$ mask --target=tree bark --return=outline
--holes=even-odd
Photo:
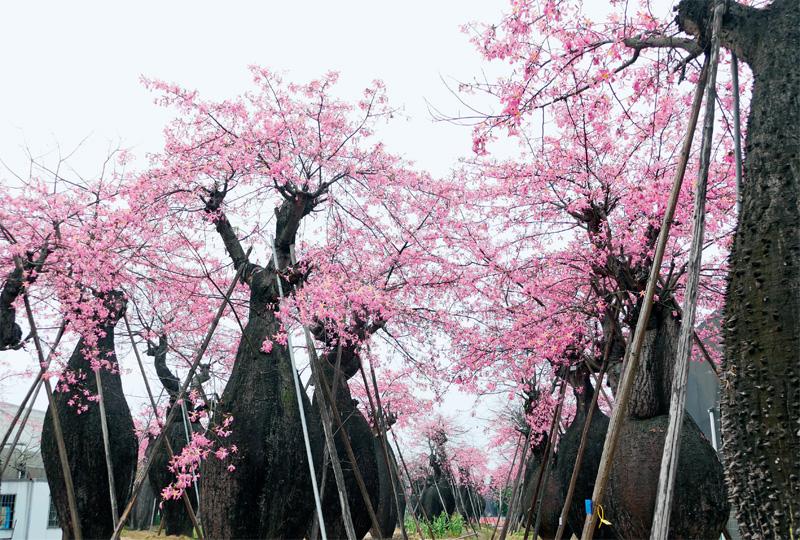
[[[99,405],[95,402],[89,402],[87,411],[78,414],[68,403],[71,398],[71,392],[54,391],[53,395],[62,429],[74,485],[82,532],[85,538],[109,538],[114,530],[101,428]],[[126,504],[129,498],[137,461],[137,445],[132,417],[124,396],[119,372],[101,368],[99,373],[104,390],[104,399],[108,421],[109,439],[113,463],[116,497],[121,508]],[[69,535],[72,529],[63,475],[60,465],[49,407],[42,431],[42,456],[53,502],[65,535]],[[114,327],[125,309],[125,303],[120,294],[111,293],[105,298],[112,315],[99,328],[105,335],[98,340],[97,347],[100,357],[109,362],[114,370],[118,369],[114,341]],[[85,340],[80,339],[67,365],[67,369],[86,375],[82,386],[95,396],[97,388],[90,361],[85,355]]]
[[[722,411],[723,453],[727,478],[741,531],[745,537],[789,537],[800,521],[800,480],[800,361],[800,195],[800,7],[798,0],[777,0],[764,9],[755,9],[732,2],[723,23],[723,44],[747,62],[753,73],[753,87],[747,129],[741,208],[730,258],[730,270],[725,309]],[[684,0],[679,7],[678,21],[682,29],[696,35],[708,13],[709,0]]]
[[[228,470],[229,463],[212,457],[205,463],[201,483],[201,513],[208,538],[300,538],[306,534],[314,506],[312,486],[288,348],[275,340],[269,352],[262,351],[262,344],[278,335],[281,326],[275,312],[279,299],[275,275],[280,276],[286,295],[293,289],[289,249],[300,222],[313,208],[315,200],[312,195],[299,193],[284,201],[276,211],[276,244],[278,268],[271,262],[264,268],[250,262],[226,216],[219,210],[225,194],[215,190],[206,203],[206,211],[214,215],[215,225],[237,270],[243,265],[242,279],[250,288],[249,315],[239,346],[231,375],[218,404],[213,421],[220,421],[227,416],[233,417],[233,432],[224,444],[237,446],[239,452],[232,456],[233,471]],[[320,426],[304,393],[302,397],[315,462],[321,457]]]
[[[162,500],[160,496],[161,491],[176,480],[175,473],[169,470],[170,460],[166,444],[157,454],[152,457],[153,463],[148,473],[148,480],[153,491],[161,504],[164,529],[167,535],[180,535],[192,537],[194,530],[193,522],[188,512],[186,503],[182,498]],[[176,406],[175,400],[180,390],[180,381],[169,369],[166,363],[166,359],[168,346],[166,336],[161,335],[158,346],[148,348],[147,354],[154,357],[155,368],[161,382],[170,397],[170,408]],[[175,455],[179,455],[187,443],[186,430],[181,412],[181,420],[174,422],[168,429],[167,439]],[[195,489],[191,487],[186,490],[192,508],[196,511],[198,504]],[[190,437],[193,429],[190,425],[189,429]]]

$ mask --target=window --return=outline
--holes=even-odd
[[[0,497],[0,529],[12,529],[14,524],[14,511],[16,495],[14,494],[2,494]]]
[[[53,500],[51,495],[48,515],[47,528],[49,529],[56,528],[60,528],[58,516]]]

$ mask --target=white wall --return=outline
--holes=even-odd
[[[49,488],[47,482],[43,480],[19,480],[15,481],[5,480],[2,484],[2,494],[16,494],[16,499],[14,513],[14,528],[9,530],[0,529],[0,540],[10,539],[19,540],[58,540],[62,537],[60,528],[47,528],[50,501]]]

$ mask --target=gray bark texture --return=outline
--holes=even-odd
[[[723,22],[722,45],[735,52],[753,71],[753,86],[746,131],[744,173],[740,213],[730,259],[730,270],[725,309],[722,397],[722,437],[726,476],[742,535],[746,538],[787,538],[797,534],[800,522],[800,364],[800,136],[800,1],[776,0],[762,10],[730,2]],[[703,41],[711,6],[710,0],[684,0],[679,4],[678,23],[682,29]]]
[[[114,530],[101,425],[99,405],[95,402],[88,402],[88,410],[79,414],[67,403],[71,398],[71,392],[54,391],[54,398],[64,437],[65,447],[71,470],[83,537],[88,539],[109,538]],[[132,417],[124,395],[119,372],[102,369],[99,373],[103,385],[117,502],[123,508],[128,502],[137,462],[137,444]],[[69,539],[72,529],[66,491],[49,407],[42,430],[41,451],[50,491],[65,537]],[[125,302],[120,293],[110,293],[104,298],[111,315],[99,327],[105,335],[98,340],[97,347],[101,358],[108,360],[115,369],[117,365],[114,342],[114,327],[125,311]],[[97,395],[97,387],[89,359],[85,355],[85,341],[81,338],[68,362],[67,369],[87,375],[82,385],[93,395]]]

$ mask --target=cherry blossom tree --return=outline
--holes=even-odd
[[[583,229],[583,249],[569,236],[560,238],[571,247],[559,258],[567,269],[580,266],[584,279],[569,280],[580,285],[555,305],[588,307],[595,328],[556,332],[602,345],[618,332],[624,340],[637,305],[636,296],[646,276],[678,142],[684,133],[689,97],[687,82],[697,81],[699,59],[709,44],[712,1],[685,0],[679,3],[675,20],[659,17],[653,5],[613,2],[602,15],[575,1],[515,2],[499,24],[470,26],[476,45],[487,58],[507,62],[510,74],[498,80],[467,85],[468,92],[487,92],[499,100],[501,111],[475,114],[474,150],[485,154],[500,131],[512,134],[527,148],[532,167],[515,166],[526,174],[498,176],[517,180],[502,193],[525,192],[523,200],[549,199],[547,207],[559,209],[558,222],[537,206],[526,215],[542,216],[551,227],[572,223]],[[796,362],[789,360],[799,340],[791,306],[775,307],[769,301],[793,280],[797,249],[793,244],[774,245],[774,238],[796,238],[797,208],[789,203],[784,190],[796,190],[796,138],[788,133],[796,127],[797,105],[786,101],[797,86],[796,51],[798,9],[796,3],[776,1],[759,8],[727,2],[721,45],[744,60],[753,73],[753,92],[748,125],[742,206],[733,247],[727,297],[725,257],[730,247],[734,200],[730,127],[732,98],[730,82],[721,75],[718,90],[721,113],[710,180],[708,220],[711,237],[704,256],[703,285],[700,312],[714,313],[726,302],[724,424],[728,478],[745,534],[786,535],[793,520],[789,503],[796,491],[790,478],[797,475],[798,438],[787,426],[792,423],[796,393],[786,388],[786,373],[795,373]],[[659,286],[654,328],[666,346],[679,320],[678,306],[686,247],[690,185],[686,182]],[[662,411],[671,375],[668,348],[657,356],[646,352],[630,412],[642,418]],[[537,294],[545,313],[550,306],[545,295]],[[766,387],[771,388],[769,402],[758,395]],[[653,384],[655,371],[663,372],[662,383]],[[775,398],[782,402],[780,414],[768,411],[776,406]],[[560,260],[556,254],[548,254],[546,261]],[[618,308],[621,316],[610,325]]]

